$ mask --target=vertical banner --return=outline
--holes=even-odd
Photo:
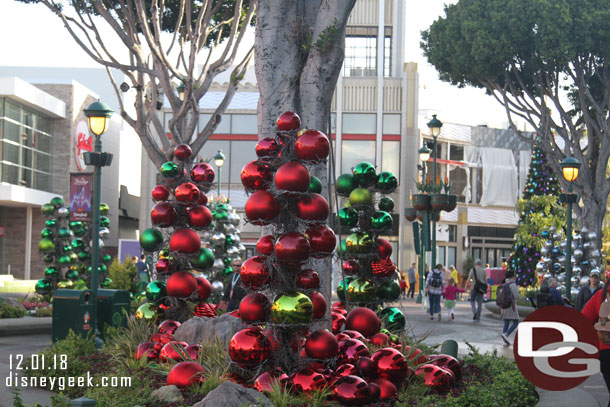
[[[92,191],[93,173],[70,173],[70,221],[91,221],[91,199]]]

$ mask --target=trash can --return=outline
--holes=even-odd
[[[52,325],[52,341],[55,342],[63,339],[67,337],[70,330],[82,336],[86,336],[91,329],[91,317],[93,313],[93,293],[89,290],[57,289],[54,295],[53,302]]]
[[[127,327],[127,316],[130,310],[130,296],[128,290],[102,289],[98,289],[98,330],[104,338],[104,327],[107,325],[113,327]]]

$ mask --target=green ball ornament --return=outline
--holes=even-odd
[[[160,171],[162,176],[169,179],[174,178],[180,174],[180,169],[178,165],[172,162],[165,162],[161,167]]]
[[[100,214],[101,216],[105,216],[108,214],[109,210],[109,205],[105,203],[100,203]]]
[[[65,227],[60,227],[58,231],[58,237],[62,239],[68,239],[71,237],[71,233],[69,228]]]
[[[376,180],[375,184],[375,188],[379,191],[385,194],[391,193],[396,189],[398,185],[398,181],[395,175],[388,171],[384,171],[379,173]]]
[[[316,193],[320,194],[322,191],[322,185],[320,180],[316,177],[312,175],[311,177],[311,181],[308,190],[308,192],[312,193]]]
[[[392,216],[388,213],[384,211],[380,211],[373,214],[370,219],[371,227],[376,230],[384,230],[391,229],[393,221]]]
[[[90,255],[88,252],[84,251],[79,251],[77,254],[78,260],[81,261],[86,261],[90,259]]]
[[[228,212],[223,210],[217,210],[214,215],[214,219],[217,221],[224,221],[228,219]]]
[[[35,284],[35,292],[41,295],[48,295],[51,291],[52,287],[52,283],[50,280],[46,279],[39,279]]]
[[[354,208],[349,207],[347,208],[341,208],[338,212],[338,216],[341,226],[349,227],[350,228],[355,227],[358,223],[359,218],[358,217],[358,213]]]
[[[376,181],[377,177],[376,171],[374,166],[370,163],[366,162],[362,162],[355,166],[352,172],[355,183],[361,187],[367,187],[372,185]]]
[[[144,250],[149,252],[153,252],[157,250],[162,246],[164,239],[162,233],[158,229],[150,228],[145,230],[141,233],[139,241],[141,246]]]
[[[49,203],[50,204],[46,204],[42,205],[41,210],[42,215],[45,216],[51,216],[53,215],[55,210],[55,206]]]
[[[155,316],[156,311],[156,307],[154,304],[150,303],[145,303],[140,306],[136,311],[135,316],[136,319],[153,319]]]
[[[51,199],[50,204],[56,207],[60,207],[64,205],[64,202],[62,198],[58,197],[55,197]]]
[[[70,280],[64,280],[59,282],[58,282],[57,286],[58,288],[67,289],[73,289],[74,287],[74,282]]]
[[[57,262],[58,264],[63,266],[67,266],[71,264],[71,261],[70,256],[66,255],[62,255],[58,257]]]
[[[355,188],[349,195],[349,201],[352,206],[359,205],[372,205],[373,203],[371,192],[367,189],[363,188]]]
[[[81,274],[86,272],[87,270],[87,268],[84,264],[80,263],[78,264],[77,264],[70,266],[70,268],[76,270]]]
[[[43,238],[39,243],[39,251],[42,252],[49,252],[54,251],[56,247],[54,242],[51,240],[47,238]]]
[[[70,223],[69,221],[69,226],[70,230],[73,230],[77,228],[84,227],[84,226],[83,222],[79,221],[71,221]]]
[[[62,247],[62,252],[69,255],[72,251],[73,249],[71,245],[65,245],[63,246]]]
[[[340,280],[338,285],[337,286],[336,292],[339,299],[343,302],[345,302],[346,298],[346,294],[347,288],[349,285],[354,279],[354,277],[349,276],[344,279]]]
[[[313,318],[313,305],[311,299],[305,294],[298,292],[287,292],[277,296],[272,305],[271,310],[271,318],[274,323],[283,324],[305,324],[310,322]]]
[[[55,256],[52,254],[46,254],[45,256],[44,254],[43,260],[45,264],[50,264],[54,262],[55,260]]]
[[[134,300],[137,302],[143,302],[147,301],[146,296],[146,292],[144,291],[139,293],[134,296]]]
[[[378,207],[380,211],[384,211],[390,213],[393,211],[395,205],[393,200],[391,198],[387,197],[383,197],[379,199]]]
[[[226,276],[231,275],[234,271],[233,267],[229,266],[228,266],[224,268],[222,272],[224,276]]]
[[[100,227],[104,227],[108,228],[110,225],[110,219],[105,216],[101,216],[100,219]]]
[[[57,220],[55,219],[49,219],[45,220],[45,227],[50,228],[55,228],[57,225]]]
[[[170,252],[169,248],[163,248],[159,253],[159,257],[162,258],[167,258],[169,256]]]
[[[83,290],[89,288],[87,287],[87,283],[86,281],[82,279],[79,279],[74,282],[74,289],[77,290]]]
[[[112,261],[112,256],[109,254],[103,254],[101,258],[102,262],[106,264],[111,263]]]
[[[223,264],[226,265],[230,265],[231,263],[231,259],[229,257],[225,257],[221,260],[223,260]]]
[[[401,292],[400,286],[398,282],[394,280],[385,280],[380,284],[378,286],[376,292],[378,297],[385,301],[393,301],[397,300],[400,296]]]
[[[78,238],[73,240],[72,239],[71,245],[74,250],[80,250],[85,248],[85,243],[82,239]]]
[[[383,309],[379,315],[383,327],[392,332],[400,332],[404,331],[406,323],[406,319],[402,311],[395,307],[388,307]]]
[[[370,302],[376,299],[376,290],[374,284],[370,280],[364,279],[356,279],[351,281],[348,287],[347,292],[348,300],[356,302]]]
[[[221,203],[217,205],[216,204],[215,210],[220,211],[227,211],[228,209],[226,205],[227,204]]]
[[[212,267],[214,263],[214,253],[210,249],[201,247],[198,257],[191,259],[191,265],[196,269],[202,271],[206,270]]]
[[[106,277],[101,281],[100,286],[103,288],[109,288],[113,282],[112,279]]]
[[[349,253],[368,253],[372,251],[374,244],[374,242],[369,233],[363,232],[356,232],[349,235],[346,239],[346,251]]]
[[[49,228],[46,228],[41,231],[41,238],[45,239],[43,238],[53,239],[53,238],[55,234],[54,230],[53,230]]]
[[[79,237],[83,237],[86,235],[87,231],[85,227],[80,227],[82,228],[76,228],[72,231],[74,235],[74,236]]]
[[[75,281],[79,279],[79,272],[72,268],[66,272],[66,278],[75,282]]]
[[[347,197],[357,185],[356,184],[353,175],[349,174],[342,174],[337,178],[336,183],[336,191],[338,195]]]
[[[74,264],[78,262],[79,260],[78,255],[76,253],[72,252],[68,254],[68,256],[70,260],[70,264]]]
[[[44,272],[45,276],[45,278],[50,279],[55,279],[57,278],[59,274],[59,270],[54,266],[49,266],[47,267],[46,267]]]
[[[153,281],[147,285],[146,290],[146,298],[151,301],[156,301],[166,296],[167,296],[166,285],[164,282],[158,281]]]
[[[97,266],[100,273],[105,274],[108,272],[108,269],[106,265],[105,264],[101,264]]]

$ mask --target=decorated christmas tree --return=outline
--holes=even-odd
[[[531,159],[531,162],[525,187],[523,193],[523,199],[528,200],[534,196],[540,196],[547,195],[558,196],[561,189],[558,181],[554,173],[550,167],[544,153],[540,148],[534,147]]]

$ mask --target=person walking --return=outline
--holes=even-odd
[[[430,319],[433,320],[435,315],[433,314],[438,313],[438,321],[441,321],[441,309],[440,305],[441,295],[443,291],[444,280],[442,270],[442,264],[437,264],[435,269],[428,273],[426,280],[425,291],[429,298],[430,308]]]
[[[416,270],[415,272],[416,263],[412,263],[411,267],[407,270],[407,275],[409,287],[406,297],[409,298],[409,295],[413,300],[414,296],[415,288],[417,279],[416,276]]]
[[[595,271],[590,273],[589,278],[588,284],[582,287],[579,292],[577,297],[575,306],[577,310],[582,311],[585,305],[589,300],[596,292],[602,288],[602,286],[600,283],[600,277],[598,272]]]
[[[459,288],[458,281],[459,283],[459,278],[457,270],[454,265],[450,265],[449,267],[450,273],[450,279],[451,277]],[[461,292],[457,292],[456,295],[456,300],[461,298],[461,297],[460,293],[465,291],[463,289]]]
[[[401,297],[406,297],[406,290],[407,284],[405,279],[404,276],[401,276],[401,279],[399,283],[400,288],[401,292]]]
[[[454,310],[456,302],[456,297],[457,293],[464,292],[465,290],[458,288],[454,279],[450,277],[447,285],[442,295],[445,297],[445,308],[447,312],[447,317],[453,320],[454,318]]]
[[[135,255],[134,257],[135,265],[137,269],[138,277],[139,281],[143,281],[147,283],[151,282],[150,281],[150,276],[148,270],[148,268],[145,261],[145,256],[141,255],[139,259]]]
[[[468,275],[468,286],[470,290],[470,299],[473,316],[473,321],[480,321],[480,317],[482,308],[483,297],[487,291],[487,286],[486,282],[487,276],[485,270],[482,266],[482,261],[476,258],[475,265]]]
[[[508,308],[501,308],[501,319],[505,322],[501,336],[506,345],[510,345],[511,344],[508,338],[510,335],[516,328],[519,322],[519,315],[516,306],[516,301],[520,296],[518,288],[516,284],[515,273],[513,270],[507,270],[506,277],[503,289],[508,289],[510,292],[512,301]]]

